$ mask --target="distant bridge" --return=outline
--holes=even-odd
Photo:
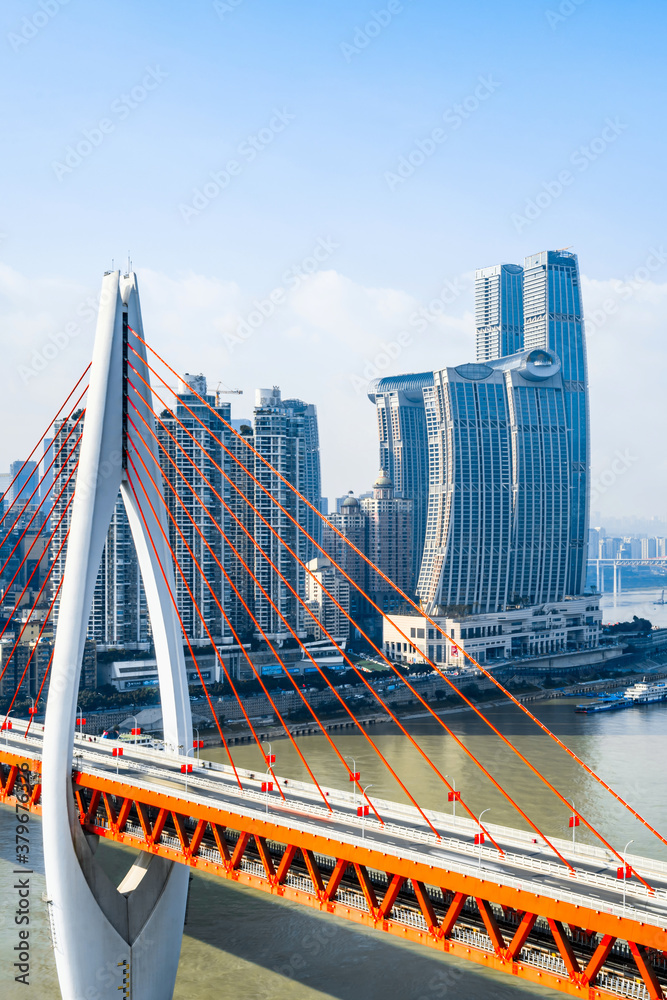
[[[589,567],[596,566],[596,586],[599,593],[604,593],[604,567],[613,567],[613,592],[615,596],[621,592],[621,572],[623,568],[643,566],[659,566],[667,569],[667,556],[662,557],[630,558],[601,558],[588,560]]]

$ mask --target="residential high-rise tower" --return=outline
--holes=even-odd
[[[570,490],[568,432],[560,361],[552,350],[534,349],[482,364],[467,364],[434,372],[434,387],[425,390],[431,470],[428,522],[418,595],[429,613],[463,615],[499,612],[510,606],[564,600],[569,558]]]
[[[376,379],[369,383],[368,397],[376,406],[378,424],[380,466],[392,482],[395,497],[413,501],[410,577],[408,589],[414,594],[418,578],[424,543],[428,502],[429,464],[426,420],[423,389],[433,385],[433,372],[427,372]]]
[[[523,268],[513,264],[501,264],[476,270],[475,291],[475,314],[477,341],[477,361],[482,362],[513,354],[523,349]]]
[[[156,430],[161,445],[160,462],[165,480],[165,497],[170,513],[170,543],[178,565],[175,574],[178,608],[186,634],[194,645],[208,645],[212,639],[216,644],[228,635],[229,631],[215,597],[226,611],[230,605],[230,589],[220,567],[226,565],[228,549],[216,524],[227,530],[230,519],[221,501],[229,501],[230,487],[222,472],[229,472],[230,459],[222,446],[228,444],[230,433],[216,415],[230,421],[230,407],[227,402],[217,406],[215,395],[208,394],[205,376],[185,374],[184,391],[177,396],[174,408],[175,418],[164,412]],[[210,583],[214,594],[204,581],[204,575]],[[202,396],[213,410],[197,397]]]
[[[261,586],[255,586],[255,615],[266,634],[284,637],[290,635],[281,615],[298,631],[303,631],[303,610],[291,588],[304,597],[304,571],[281,542],[282,539],[304,563],[312,558],[314,547],[299,526],[318,540],[320,529],[315,523],[317,516],[286,484],[291,484],[319,511],[321,506],[319,445],[316,408],[299,400],[282,400],[280,387],[256,390],[254,446],[258,454],[255,458],[254,476],[267,492],[255,485],[254,503],[261,516],[255,516],[254,536],[260,547],[255,553],[255,574]],[[263,458],[282,475],[286,483],[265,464]],[[270,564],[269,559],[285,578],[280,579]]]
[[[571,480],[570,525],[570,554],[567,585],[567,593],[574,596],[583,593],[586,578],[589,508],[590,450],[587,364],[581,286],[577,255],[563,250],[542,252],[525,258],[524,273],[524,344],[526,349],[543,348],[556,353],[561,362],[566,416],[568,426]]]

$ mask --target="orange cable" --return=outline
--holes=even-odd
[[[450,637],[442,627],[427,614],[385,574],[309,501],[258,452],[200,395],[190,386],[191,392],[201,400],[234,435],[266,465],[312,510],[354,551],[412,607],[446,639],[460,650],[469,661],[558,745],[596,781],[667,847],[667,840],[642,816],[606,782],[562,741],[521,702],[517,699],[488,671]],[[559,796],[572,812],[622,861],[621,855],[610,846],[585,819],[563,796]],[[440,669],[421,650],[416,649],[419,654],[448,684],[457,695],[468,701],[462,693]],[[164,359],[133,330],[135,335],[167,369],[180,378]],[[486,717],[472,703],[468,702],[469,706],[493,729],[504,739]],[[410,641],[382,610],[373,605],[409,643]],[[168,388],[168,384],[148,365],[149,370]],[[518,751],[510,741],[504,740],[514,751],[521,756]],[[309,537],[303,527],[298,526]],[[355,587],[363,593],[355,582]],[[236,456],[229,452],[237,462]]]
[[[229,748],[212,705],[208,691],[204,683],[199,665],[188,637],[171,588],[151,534],[132,483],[128,475],[127,481],[135,498],[140,515],[161,571],[184,637],[196,668],[217,728],[220,735],[238,784],[242,790],[242,785]]]
[[[352,774],[351,769],[333,742],[313,708],[308,702],[292,675],[289,672],[284,662],[260,625],[235,585],[232,579],[220,562],[216,554],[197,525],[190,513],[167,476],[164,476],[165,479],[174,495],[204,542],[216,562],[248,614],[259,631],[262,637],[276,657],[286,675],[308,709],[341,762],[350,776]],[[261,590],[263,594],[291,632],[301,648],[307,654],[330,688],[336,696],[340,698],[328,679],[320,670],[319,666],[317,665],[297,634],[292,630],[288,621],[281,613],[264,589],[225,534],[208,509],[202,503],[202,507],[231,549],[237,556],[253,580]],[[183,474],[178,468],[166,449],[153,432],[141,414],[130,400],[131,404],[153,435],[166,457],[172,464],[192,493],[195,498],[201,503],[193,487],[188,483]],[[233,634],[240,646],[246,659],[266,694],[271,704],[274,704],[254,666],[225,613],[221,608],[223,614]],[[369,739],[359,724],[356,718],[347,705],[341,700],[342,705],[363,734]],[[201,473],[202,477],[220,500],[224,504],[219,495],[207,478]],[[145,441],[131,419],[129,418],[130,422],[144,445],[148,447]],[[371,739],[371,743],[384,762],[389,767],[386,761],[377,748]],[[380,822],[383,822],[377,811],[369,799],[372,808]],[[409,794],[399,780],[399,783],[409,797]],[[356,782],[357,786],[362,793],[363,791],[360,784]],[[192,553],[186,541],[185,543],[192,556]],[[396,777],[391,768],[389,768],[393,776]],[[200,567],[200,571],[206,580],[206,578]],[[292,737],[288,730],[286,729],[288,736]],[[211,590],[210,584],[207,579],[207,584]],[[190,457],[186,453],[186,457],[191,461]],[[174,520],[170,512],[169,513],[172,520]],[[275,713],[279,715],[277,708]],[[176,526],[181,535],[180,529]],[[219,608],[221,605],[217,601]],[[331,809],[329,802],[327,804]],[[428,819],[424,817],[427,823]],[[167,431],[168,435],[171,432]],[[238,694],[236,696],[238,701]],[[313,779],[316,785],[315,779]]]
[[[19,469],[5,491],[5,495],[10,490],[19,477],[28,462],[32,457],[43,440],[44,440],[50,429],[55,423],[60,413],[65,407],[67,403],[85,377],[91,366],[90,362],[63,403],[59,408],[55,416],[51,421],[28,456]],[[16,501],[13,501],[7,510],[0,519],[0,526],[4,520]],[[66,419],[71,415],[72,410]]]
[[[30,504],[32,500],[40,488],[42,482],[39,482],[17,516],[9,529],[0,543],[0,551]],[[82,412],[58,450],[51,460],[49,464],[44,470],[42,478],[48,473],[53,466],[59,455],[86,411],[82,409]],[[87,385],[82,394],[81,394],[68,415],[64,420],[69,420],[72,414],[87,391],[88,387]],[[46,500],[53,489],[53,484],[35,512],[35,515]],[[10,508],[14,506],[14,500]],[[34,520],[33,516],[29,524]],[[51,449],[54,442],[52,442]]]
[[[305,646],[286,618],[279,610],[259,582],[257,578],[236,549],[208,509],[202,505],[206,513],[233,552],[287,627],[335,696],[340,702],[361,732],[371,744],[401,788],[411,800],[426,822],[433,830],[436,836],[440,836],[409,792],[393,770],[375,744],[361,726],[352,712]],[[349,766],[344,760],[326,732],[316,714],[303,695],[278,654],[266,637],[263,631],[233,582],[202,533],[175,490],[169,478],[165,476],[166,481],[191,521],[232,587],[249,615],[260,631],[280,663],[288,678],[296,689],[316,720],[318,724],[340,758],[350,774]],[[238,523],[269,564],[315,621],[317,620],[311,610],[262,549],[250,533],[222,498],[208,478],[199,470],[192,459],[176,440],[160,419],[155,417],[168,435],[183,452],[188,460],[199,473],[212,491],[225,508]],[[382,706],[415,748],[432,768],[451,792],[453,788],[435,765],[402,725],[386,703],[358,671],[345,652],[341,651],[344,658]],[[171,463],[193,495],[199,501],[196,492],[171,457],[164,445],[154,433],[137,408],[130,399],[131,404],[155,439],[165,456]],[[476,823],[478,819],[461,798],[462,806]],[[487,830],[482,825],[482,828],[502,855],[502,850]],[[131,419],[129,418],[133,427],[146,447],[146,443]],[[330,641],[335,642],[326,629],[320,625]],[[356,628],[356,623],[347,615],[349,619]],[[295,555],[290,548],[286,546],[291,555]],[[133,386],[134,391],[139,395],[138,390]],[[358,788],[362,790],[360,784],[356,781]],[[254,671],[254,665],[250,663]]]
[[[396,673],[399,678],[415,695],[422,702],[433,717],[440,725],[457,743],[464,751],[471,760],[476,763],[478,767],[482,770],[492,783],[514,807],[526,821],[540,836],[547,843],[554,853],[567,867],[571,869],[569,863],[565,860],[542,832],[529,818],[520,808],[490,773],[477,759],[472,753],[446,725],[440,717],[436,715],[430,707],[403,677],[396,669],[394,665],[389,661],[381,650],[373,644],[369,637],[360,629],[361,632],[373,647],[385,660],[391,669]],[[215,461],[212,456],[208,453],[192,434],[175,415],[171,409],[167,406],[165,402],[155,390],[151,390],[159,401],[163,404],[176,421],[188,435],[198,446],[204,450],[207,456],[212,463],[218,470],[230,483],[240,494],[239,489],[233,481]],[[280,542],[299,562],[302,567],[312,576],[312,574],[303,563],[295,554],[270,524],[262,516],[254,507],[253,508],[262,521],[266,524]],[[264,491],[276,505],[280,509],[296,524],[298,524],[294,519],[271,495],[263,486]],[[131,363],[128,364],[144,383],[147,384],[145,380]],[[261,485],[244,466],[244,469],[253,480],[259,485]],[[212,434],[208,428],[206,428],[213,438],[224,448],[225,446]],[[301,529],[314,544],[317,544],[305,530]],[[347,579],[354,583],[342,568],[341,571]],[[146,402],[146,401],[134,386],[133,387],[143,401]],[[376,691],[374,695],[378,701],[382,701]],[[352,620],[345,610],[341,608],[348,618],[352,621]],[[200,424],[205,427],[202,421],[198,418],[196,418]],[[156,417],[159,423],[163,426],[162,421]],[[189,409],[186,404],[183,404],[188,411]],[[334,560],[331,560],[334,565],[337,565]],[[264,558],[268,558],[264,552]],[[355,584],[359,590],[361,589]],[[248,503],[247,498],[244,497]],[[500,734],[503,739],[505,738]],[[449,785],[446,781],[445,784]],[[355,627],[357,627],[355,622]]]
[[[30,576],[16,602],[4,627],[0,632],[0,639],[2,638],[28,589],[30,583],[42,559],[46,553],[66,513],[74,498],[74,494],[72,494],[51,534],[47,543],[43,551],[37,560]],[[5,593],[13,583],[20,570],[26,561],[29,554],[35,544],[48,520],[47,518],[39,531],[37,535],[10,584],[5,590]],[[68,485],[78,466],[77,462],[60,492],[54,503],[54,509]],[[4,673],[4,669],[0,674],[0,680]]]
[[[51,489],[41,501],[19,537],[11,552],[0,570],[0,578],[18,547],[31,526],[48,497]],[[39,488],[39,484],[35,490],[3,539],[0,543],[0,550],[1,550],[35,493]],[[73,433],[83,416],[83,410],[81,415],[77,420],[54,457],[49,467],[51,467]],[[80,435],[76,443],[68,455],[65,461],[65,465],[73,455],[80,440],[82,435]]]
[[[242,650],[276,715],[280,721],[285,731],[306,769],[313,782],[317,788],[324,802],[331,811],[331,807],[327,801],[326,797],[307,762],[300,749],[294,740],[289,729],[266,687],[263,682],[254,665],[248,656],[240,640],[220,602],[212,586],[184,536],[170,510],[166,500],[162,497],[165,509],[175,529],[178,533],[200,575],[205,582],[214,600],[232,633],[233,636]],[[127,440],[132,446],[143,467],[158,495],[162,496],[161,492],[158,488],[139,451],[134,443],[128,436]],[[150,450],[129,416],[128,418],[139,438],[147,449]],[[226,577],[226,572],[209,546],[210,550]],[[139,476],[130,456],[128,455],[131,464],[140,482]],[[188,513],[182,501],[177,497],[181,503],[184,510]],[[223,661],[221,655],[219,655],[219,659],[222,665]],[[200,532],[202,538],[205,542],[204,535]],[[172,548],[172,555],[176,558]],[[228,677],[226,669],[224,674]],[[206,510],[205,506],[202,503],[202,507]]]
[[[409,684],[410,688],[445,730],[456,742],[464,751],[473,762],[478,766],[491,782],[513,806],[526,821],[542,838],[549,846],[560,860],[572,871],[572,868],[545,836],[542,832],[530,819],[518,805],[514,801],[511,797],[493,777],[483,765],[477,759],[459,739],[439,717],[435,715],[427,704]],[[451,787],[428,757],[412,739],[396,717],[380,697],[378,693],[368,685],[364,678],[360,675],[354,666],[352,668],[361,678],[377,700],[383,706],[390,716],[396,723],[399,727],[408,737],[416,748],[433,768],[450,790],[451,791]],[[197,440],[174,414],[167,406],[168,413],[169,411],[174,418],[197,445],[201,448],[216,467],[238,491],[238,487],[232,481],[210,455]],[[310,572],[298,558],[288,545],[254,507],[250,504],[251,507],[260,518],[269,528],[292,556],[296,558],[304,569],[312,576]],[[314,665],[327,682],[334,692],[337,697],[345,707],[354,720],[354,717],[348,708],[340,697],[340,696],[330,684],[327,678],[322,673],[310,654],[307,653]],[[418,810],[422,812],[420,808],[405,787],[388,763],[385,761],[386,765],[392,772],[392,773],[403,789],[413,802]],[[195,464],[182,447],[165,427],[160,418],[156,417],[156,419],[169,435],[177,446],[182,450],[193,466]],[[217,492],[208,479],[200,472],[209,486],[226,508],[238,522],[236,517],[222,498]],[[260,549],[264,557],[279,574],[279,572],[275,566],[264,552]],[[501,848],[495,842],[488,831],[485,831],[501,854],[503,853]],[[281,614],[287,626],[299,642],[298,637],[289,624]],[[338,607],[343,611],[351,622],[356,625],[353,620],[341,606],[337,604]],[[135,386],[133,386],[134,390],[144,402],[146,402],[138,391]],[[166,406],[166,405],[159,395],[155,393],[157,399]],[[359,727],[361,731],[368,740],[371,740],[361,727]],[[464,802],[464,806],[474,820],[475,819],[474,815],[469,811]],[[244,526],[239,522],[244,531],[248,533]],[[289,584],[288,585],[293,593],[297,594]],[[424,816],[427,823],[431,825],[429,820]],[[380,752],[376,747],[376,752],[381,756]],[[130,364],[130,365],[136,373],[136,369]],[[281,577],[285,583],[287,583],[282,576]],[[296,598],[300,599],[298,593]],[[374,746],[372,739],[370,743]],[[351,661],[346,657],[347,662]],[[256,545],[256,540],[252,539]],[[156,438],[156,439],[160,445],[159,440]],[[329,592],[323,587],[328,594]],[[164,447],[160,444],[164,451]],[[247,498],[244,498],[248,503]],[[358,722],[355,724],[359,725]],[[335,601],[332,597],[331,599]],[[374,646],[374,648],[378,648]]]
[[[24,680],[52,612],[61,589],[64,578],[64,575],[60,581],[51,601],[46,615],[43,621],[39,632],[29,656],[22,675],[19,681],[5,716],[5,722],[6,722],[18,695],[21,686]],[[30,616],[37,606],[41,594],[45,585],[48,580],[55,565],[55,562],[66,543],[69,532],[67,532],[52,563],[41,590],[36,599],[30,614]],[[8,659],[6,666],[10,663]]]
[[[55,650],[55,643],[48,662],[35,702],[35,708],[36,708],[41,698],[42,692],[49,672],[53,661]],[[23,737],[26,738],[31,727],[35,715],[31,715]]]
[[[572,807],[570,802],[557,790],[539,770],[534,767],[531,763],[493,724],[452,682],[428,657],[426,654],[419,650],[420,655],[431,667],[452,689],[492,730],[527,766],[568,808],[568,812],[575,814],[585,825],[619,860],[623,861],[621,856],[592,825],[586,819],[579,811]],[[260,481],[255,478],[252,474],[228,448],[209,430],[211,436],[234,460],[237,464],[241,465],[245,472],[273,501],[276,505],[296,526],[329,560],[368,601],[383,618],[390,622],[396,630],[406,641],[412,645],[411,641],[402,631],[365,593],[362,589],[322,547],[312,538],[304,527],[277,501]],[[205,406],[219,418],[221,422],[231,430],[247,447],[251,451],[282,481],[286,483],[297,496],[320,516],[322,520],[326,520],[322,514],[291,484],[278,472],[272,467],[268,461],[262,456],[237,433],[217,412],[208,402],[193,389],[192,393],[203,402]],[[414,603],[377,567],[333,525],[328,521],[325,522],[356,552],[384,578],[394,589],[398,593],[406,598],[412,606],[419,610]],[[377,646],[366,636],[372,646],[407,687],[411,687],[404,677],[396,670],[395,666]],[[202,426],[206,426],[203,422],[190,408],[187,404],[180,400],[181,404]],[[151,366],[147,364],[148,369],[168,388],[168,384],[161,377]],[[472,658],[472,657],[463,650],[461,651],[486,675],[490,676]],[[176,374],[172,368],[162,359],[157,354],[153,349],[149,348],[169,370]],[[632,807],[627,806],[644,824],[647,828],[652,829],[648,823],[636,814]],[[578,761],[593,775],[595,774],[575,756],[572,752],[568,750],[571,756]],[[667,844],[667,842],[657,831],[653,831],[662,842]],[[440,719],[429,709],[430,713],[446,728]],[[609,789],[621,803],[624,801],[610,789]],[[524,707],[519,702],[512,698],[520,707]],[[504,690],[500,684],[494,680],[497,686]],[[549,731],[546,726],[542,726],[547,733]],[[636,875],[642,882],[643,880],[640,875]],[[606,785],[600,778],[599,780],[601,784]],[[555,740],[560,743],[557,737],[553,736]],[[552,847],[556,854],[560,857],[557,851]],[[159,395],[155,393],[156,397],[160,399]],[[423,613],[420,610],[420,614],[425,617]],[[444,634],[443,629],[438,629]],[[133,347],[133,352],[137,353]],[[527,714],[532,715],[527,710]],[[142,378],[138,372],[136,373]]]
[[[133,484],[128,474],[127,480],[136,501],[138,510],[156,559],[160,568],[184,637],[198,673],[208,704],[227,753],[239,787],[243,788],[240,779],[218,719],[214,709],[198,663],[178,609],[176,599],[169,584],[166,573],[148,526]],[[174,560],[176,562],[173,552],[167,539],[165,539]],[[193,596],[193,604],[197,606]],[[163,535],[162,525],[159,525]]]

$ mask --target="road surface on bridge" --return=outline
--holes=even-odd
[[[502,857],[492,844],[474,845],[477,824],[469,819],[425,809],[426,815],[443,836],[438,840],[414,807],[372,797],[372,802],[384,822],[382,826],[373,815],[360,819],[355,812],[361,798],[332,787],[321,786],[333,811],[327,810],[315,785],[277,776],[287,798],[285,802],[277,791],[262,793],[260,784],[268,779],[265,772],[236,768],[244,788],[240,789],[231,766],[186,758],[194,766],[191,775],[180,772],[186,757],[126,742],[74,736],[74,770],[158,792],[176,794],[181,798],[259,820],[269,817],[275,825],[310,830],[342,843],[359,844],[402,858],[413,858],[443,871],[453,871],[621,916],[667,929],[667,863],[627,854],[626,861],[652,885],[653,893],[635,879],[617,879],[618,859],[606,849],[554,838],[550,840],[576,871],[574,877],[540,838],[528,831],[489,824],[484,825],[505,853]],[[1,735],[7,749],[40,760],[42,739],[40,728],[33,725],[27,739],[24,735],[26,723],[14,719],[13,729]],[[123,757],[113,757],[113,748],[123,747]]]

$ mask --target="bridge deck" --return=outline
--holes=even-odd
[[[574,876],[543,843],[524,831],[488,824],[487,828],[502,850],[472,843],[477,827],[471,820],[431,811],[425,813],[442,835],[437,839],[414,807],[372,798],[383,824],[373,816],[358,818],[352,793],[323,787],[332,810],[326,809],[314,785],[280,778],[286,798],[259,790],[266,775],[237,768],[244,788],[240,789],[230,766],[193,761],[193,774],[181,774],[182,757],[123,743],[123,757],[112,757],[116,742],[75,737],[74,786],[82,822],[87,831],[388,931],[577,996],[662,997],[667,985],[667,863],[629,855],[628,862],[651,885],[651,890],[634,879],[625,883],[616,877],[617,859],[606,850],[552,838],[552,842],[575,870]],[[37,776],[40,770],[42,734],[34,726],[26,740],[22,723],[14,721],[14,728],[0,737],[0,761],[5,764],[0,797],[11,798],[18,762],[28,760]]]

